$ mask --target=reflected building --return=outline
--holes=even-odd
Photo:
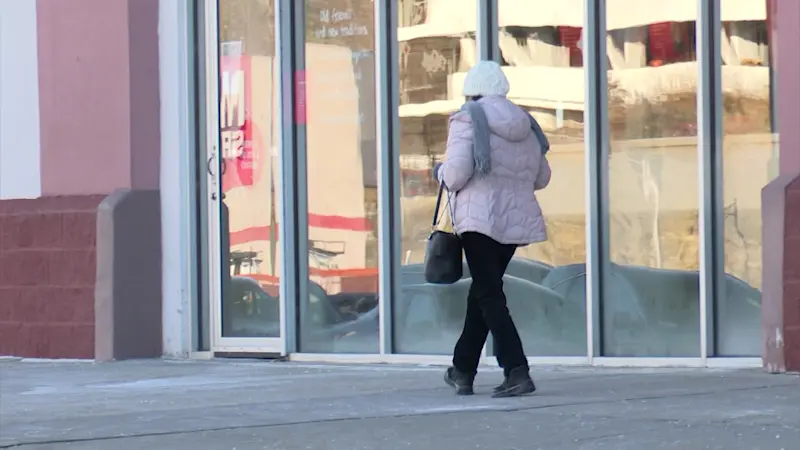
[[[607,262],[602,298],[603,355],[694,357],[700,356],[700,194],[703,188],[698,159],[697,99],[699,87],[697,0],[684,0],[645,7],[631,0],[606,1],[606,33],[608,82],[607,129],[611,157],[603,180],[608,185]],[[381,89],[375,77],[374,18],[370,2],[308,1],[305,8],[306,38],[302,76],[308,219],[308,268],[311,290],[308,304],[325,303],[325,319],[300,316],[301,346],[323,326],[339,327],[371,314],[376,324],[356,343],[331,346],[319,340],[304,351],[374,353],[378,350],[378,179],[375,96]],[[548,156],[554,175],[551,185],[537,195],[547,218],[549,241],[519,249],[506,277],[506,292],[529,354],[537,356],[580,356],[586,354],[587,198],[585,123],[587,86],[582,46],[584,21],[583,1],[541,2],[498,0],[498,54],[512,87],[508,97],[535,115],[553,145]],[[464,8],[461,1],[398,1],[399,174],[401,261],[400,297],[393,300],[394,346],[399,353],[448,354],[460,331],[468,278],[450,287],[425,285],[420,276],[436,189],[430,168],[444,157],[449,115],[461,107],[463,78],[478,56],[477,8]],[[721,8],[720,70],[724,135],[722,152],[724,221],[713,232],[724,234],[725,296],[718,301],[719,351],[733,356],[758,355],[760,346],[760,191],[775,175],[777,142],[771,103],[772,70],[766,2],[724,0]],[[259,281],[267,292],[277,295],[281,256],[276,242],[277,118],[277,63],[268,45],[262,54],[247,39],[223,43],[223,49],[241,50],[241,55],[222,55],[222,87],[230,84],[229,64],[246,72],[237,105],[245,108],[246,125],[240,151],[227,154],[222,182],[229,216],[231,254],[257,254],[246,276]],[[241,276],[240,263],[231,259],[231,275]],[[231,105],[223,95],[223,114]],[[252,167],[243,169],[249,153]],[[221,11],[234,4],[221,1]],[[225,39],[235,35],[232,24]]]

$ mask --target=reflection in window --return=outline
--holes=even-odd
[[[721,40],[722,62],[721,74],[723,97],[723,184],[724,220],[720,232],[724,234],[725,282],[721,294],[716,298],[717,326],[717,355],[722,356],[759,356],[761,352],[761,298],[762,274],[761,189],[778,175],[778,138],[775,121],[772,113],[773,61],[771,54],[771,34],[769,30],[771,15],[766,2],[751,2],[754,7],[748,20],[727,21],[723,15],[723,28]],[[722,0],[723,10],[730,0]]]
[[[299,300],[300,332],[300,351],[314,353],[379,353],[377,211],[377,183],[375,121],[375,95],[373,13],[374,3],[370,0],[306,0],[306,19],[305,72],[297,75],[305,77],[306,100],[307,176],[308,195],[309,297]]]
[[[425,284],[422,272],[422,264],[434,206],[437,186],[431,175],[432,166],[444,157],[449,114],[459,108],[463,102],[457,77],[462,76],[475,63],[477,49],[475,38],[474,20],[458,34],[441,35],[435,31],[445,24],[435,21],[447,16],[458,1],[398,0],[399,78],[401,147],[400,151],[402,238],[401,296],[393,302],[395,350],[400,353],[427,354],[450,354],[460,334],[466,310],[466,293],[461,291],[461,286],[434,286]]]
[[[513,17],[514,22],[501,24],[500,43],[504,68],[512,86],[511,99],[534,114],[545,130],[552,144],[549,156],[554,174],[550,187],[537,193],[548,222],[549,241],[518,250],[507,271],[505,286],[509,306],[529,355],[586,355],[585,283],[585,220],[583,126],[584,84],[579,29],[569,25],[584,21],[580,10],[569,24],[529,25],[537,20],[535,9],[518,2],[508,2],[521,10],[503,17]],[[476,61],[475,21],[461,21],[471,25],[456,34],[443,35],[435,31],[450,24],[441,22],[444,18],[466,16],[462,3],[454,1],[435,2],[400,0],[400,92],[402,207],[402,296],[394,302],[396,351],[403,353],[430,354],[450,354],[463,326],[470,278],[467,270],[463,280],[451,286],[428,285],[424,281],[422,266],[437,189],[431,174],[432,166],[444,157],[449,115],[460,108],[464,101],[461,91],[465,74]]]
[[[508,14],[501,16],[507,21],[501,23],[499,45],[504,69],[512,87],[509,98],[530,112],[542,126],[551,144],[551,149],[547,155],[553,174],[550,186],[536,194],[544,213],[549,241],[518,249],[507,271],[504,287],[509,307],[529,356],[586,356],[586,265],[584,116],[584,73],[581,45],[582,29],[569,24],[583,23],[583,11],[571,10],[571,17],[564,16],[566,23],[539,24],[535,9],[524,2],[499,0],[499,8]]]
[[[697,138],[697,74],[695,24],[697,7],[669,6],[671,22],[659,17],[647,17],[647,23],[637,23],[624,11],[609,3],[607,14],[608,24],[609,98],[608,111],[611,146],[609,169],[610,271],[605,274],[602,313],[604,356],[699,356],[699,271]]]
[[[277,203],[276,198],[278,157],[272,151],[276,143],[277,106],[275,93],[278,87],[277,65],[275,60],[274,7],[272,1],[248,0],[220,0],[220,113],[221,171],[220,182],[223,199],[221,207],[222,299],[222,337],[278,337],[280,333],[279,281],[280,257],[276,226]]]

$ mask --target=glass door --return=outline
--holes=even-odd
[[[212,349],[217,352],[247,352],[285,354],[285,348],[281,333],[284,307],[280,294],[281,254],[278,237],[279,198],[278,105],[279,72],[275,52],[275,9],[273,0],[208,0],[206,4],[206,30],[209,42],[206,58],[207,100],[209,211],[210,286],[212,302]]]

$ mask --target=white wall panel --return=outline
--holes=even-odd
[[[37,21],[36,0],[2,0],[0,4],[0,199],[27,198],[35,198],[41,196],[40,137],[37,31]]]

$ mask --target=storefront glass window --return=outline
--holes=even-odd
[[[309,297],[300,301],[300,351],[311,353],[379,353],[377,203],[377,181],[375,119],[374,3],[370,0],[306,0],[305,5],[305,70],[295,75],[305,88],[306,109],[303,113],[306,127],[308,173],[306,177],[308,193]]]
[[[475,31],[476,9],[474,2],[454,1],[398,0],[399,78],[401,147],[400,151],[402,238],[401,296],[393,304],[395,349],[399,353],[424,354],[450,354],[460,334],[466,312],[466,295],[469,279],[450,286],[425,285],[422,268],[437,191],[437,183],[432,177],[432,167],[444,158],[449,116],[465,102],[461,93],[464,74],[476,62],[477,52]]]
[[[607,2],[608,90],[608,114],[611,148],[608,177],[610,197],[609,206],[610,270],[605,274],[602,311],[603,354],[609,356],[691,357],[700,355],[699,272],[697,114],[698,65],[696,57],[697,2],[664,2],[659,8],[625,9],[625,2]]]
[[[504,69],[512,87],[509,97],[535,115],[551,140],[552,148],[549,158],[555,175],[551,186],[537,194],[547,217],[548,242],[519,249],[508,270],[504,285],[509,305],[529,356],[578,356],[586,354],[585,278],[585,214],[583,129],[584,79],[579,41],[583,19],[582,10],[574,11],[560,23],[541,24],[535,8],[519,2],[500,0],[500,47]],[[461,331],[470,281],[468,270],[462,280],[451,286],[436,286],[423,283],[422,265],[437,189],[430,169],[444,157],[449,114],[459,109],[465,100],[461,93],[464,77],[476,60],[477,49],[474,25],[456,29],[476,22],[475,8],[464,8],[462,2],[450,1],[440,2],[401,0],[399,4],[401,157],[402,201],[402,296],[395,301],[395,349],[400,353],[450,354]]]
[[[510,99],[527,110],[536,118],[550,141],[551,148],[547,155],[553,174],[549,187],[535,193],[545,216],[548,241],[518,249],[507,270],[504,286],[509,308],[519,331],[528,356],[586,356],[586,220],[584,127],[585,77],[580,44],[584,19],[582,4],[576,9],[553,5],[561,14],[546,16],[558,19],[548,23],[542,23],[542,3],[511,0],[498,0],[500,27],[499,46],[504,70],[511,84]],[[489,355],[494,354],[493,347],[488,347]]]
[[[773,113],[774,64],[771,28],[774,10],[770,11],[776,2],[768,0],[746,2],[722,0],[723,23],[721,35],[723,124],[723,193],[724,219],[721,231],[724,235],[725,281],[721,295],[716,298],[717,326],[717,355],[722,356],[759,356],[761,352],[761,334],[762,240],[761,225],[761,189],[778,175],[778,145],[776,119]],[[727,7],[747,5],[747,20],[726,20],[725,13]]]

